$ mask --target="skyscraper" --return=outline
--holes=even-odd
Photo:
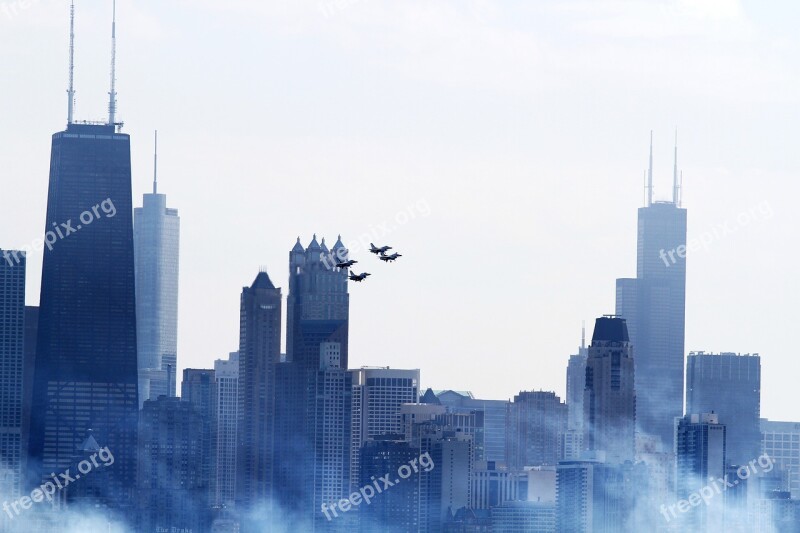
[[[100,445],[114,450],[116,462],[106,496],[110,505],[122,507],[128,503],[133,492],[136,469],[137,366],[131,191],[130,140],[128,135],[115,132],[115,125],[68,124],[67,130],[53,135],[49,194],[45,237],[55,242],[44,253],[30,443],[30,466],[34,469],[33,482],[67,466],[90,428]],[[57,240],[54,236],[62,227],[65,235]]]
[[[210,523],[209,484],[208,470],[202,467],[210,462],[202,434],[205,430],[203,413],[190,403],[181,399],[163,396],[156,400],[146,400],[141,412],[140,423],[141,455],[139,469],[140,524],[136,531],[208,531]]]
[[[290,253],[289,295],[287,301],[287,359],[305,370],[318,371],[320,362],[320,344],[327,342],[335,342],[340,345],[341,369],[348,369],[348,335],[349,297],[347,289],[347,269],[332,268],[330,255],[348,257],[340,237],[329,252],[324,237],[320,246],[315,234],[307,249],[303,249],[299,239]]]
[[[166,206],[166,195],[157,193],[157,146],[154,167],[153,193],[143,195],[143,207],[134,209],[134,234],[136,293],[136,306],[139,367],[139,388],[140,404],[147,399],[157,399],[159,395],[176,396],[178,291],[179,269],[179,243],[180,221],[177,210]]]
[[[471,392],[446,390],[437,392],[436,397],[441,405],[445,405],[449,413],[469,413],[475,410],[481,410],[484,414],[484,442],[483,455],[476,454],[476,460],[493,461],[503,463],[507,462],[506,452],[507,442],[508,407],[510,402],[506,400],[484,400],[475,398]]]
[[[246,510],[259,503],[271,501],[273,484],[273,460],[274,378],[275,364],[279,362],[280,354],[282,303],[281,289],[275,287],[266,272],[260,271],[250,287],[243,287],[240,304],[239,389],[238,419],[237,423],[238,441],[236,455],[236,502]]]
[[[276,498],[288,512],[299,514],[305,520],[321,523],[327,522],[320,510],[322,505],[349,495],[351,456],[351,417],[352,377],[347,371],[349,300],[346,270],[333,267],[330,254],[343,261],[348,255],[340,238],[330,251],[323,240],[320,244],[315,236],[305,250],[298,240],[290,254],[289,294],[287,300],[287,361],[276,365],[274,454],[275,482],[281,489]]]
[[[672,201],[653,201],[652,134],[651,135],[647,206],[638,210],[637,275],[636,279],[618,279],[616,286],[616,314],[626,319],[631,340],[636,352],[637,426],[640,432],[659,438],[662,451],[671,451],[673,442],[673,419],[682,415],[684,368],[687,211],[681,207],[679,177],[677,167],[677,142],[675,149]]]
[[[761,419],[760,424],[762,435],[762,452],[770,457],[775,463],[775,469],[781,471],[786,479],[784,489],[790,493],[793,499],[800,499],[800,422],[791,422],[771,421],[767,419]]]
[[[367,441],[382,435],[392,434],[396,435],[404,432],[401,420],[400,409],[403,404],[417,403],[419,394],[420,370],[410,370],[363,367],[357,370],[351,370],[353,387],[352,414],[351,475],[353,487],[360,487],[359,463],[361,448]]]
[[[400,483],[379,495],[374,500],[359,510],[360,531],[367,533],[378,531],[420,531],[419,516],[420,493],[417,475]],[[363,487],[373,484],[373,480],[383,476],[388,472],[397,472],[402,465],[407,465],[419,457],[419,449],[411,447],[409,443],[401,440],[394,440],[391,436],[383,435],[366,442],[360,452],[361,476],[356,486]]]
[[[726,454],[726,426],[720,423],[716,414],[690,414],[678,419],[676,427],[676,491],[678,499],[688,499],[689,495],[709,485],[709,481],[725,479],[727,459]],[[692,508],[690,513],[678,516],[662,508],[662,513],[671,520],[679,521],[687,529],[693,531],[724,531],[724,497],[718,497],[703,505]]]
[[[555,465],[559,459],[559,438],[567,429],[567,407],[554,392],[524,391],[514,397],[514,401],[509,406],[507,452],[509,467],[521,469],[526,466]]]
[[[315,474],[309,495],[313,495],[312,507],[313,513],[313,520],[320,528],[324,528],[325,520],[321,512],[322,504],[329,504],[348,497],[352,493],[351,480],[352,396],[352,374],[340,366],[340,343],[333,342],[320,345],[320,368],[317,373],[316,390],[312,420],[314,431],[311,441],[313,453],[306,457],[305,465]],[[338,521],[338,530],[346,530],[346,521]]]
[[[686,412],[691,413],[716,413],[720,423],[725,425],[727,438],[726,457],[728,464],[744,465],[761,454],[760,406],[761,376],[760,355],[739,355],[731,353],[713,354],[699,353],[690,353],[687,360],[686,383]]]
[[[106,505],[111,511],[124,512],[132,508],[136,489],[137,416],[138,412],[136,323],[130,137],[117,131],[121,124],[116,121],[115,60],[113,51],[108,121],[104,123],[73,123],[72,58],[70,62],[70,81],[67,130],[53,134],[52,142],[42,278],[30,432],[28,468],[30,485],[38,485],[42,479],[69,466],[90,430],[98,445],[112,450],[115,458],[114,468],[108,470],[107,482],[96,496],[97,505]],[[112,22],[112,50],[115,50],[115,26]]]
[[[582,431],[583,425],[583,398],[585,385],[586,365],[588,354],[588,350],[585,345],[585,326],[583,329],[582,342],[577,354],[571,355],[569,361],[567,369],[566,398],[566,403],[568,407],[568,430]]]
[[[0,318],[0,409],[0,493],[10,499],[19,497],[22,478],[21,466],[23,462],[22,451],[24,359],[25,320],[26,316],[25,299],[26,259],[24,252],[0,250]]]
[[[636,394],[634,390],[634,365],[633,350],[630,342],[625,320],[617,317],[603,317],[597,319],[591,345],[588,353],[584,402],[584,446],[585,450],[605,452],[608,463],[620,463],[634,460],[635,440]]]
[[[237,431],[239,400],[239,365],[238,352],[231,352],[228,360],[216,360],[214,365],[216,385],[216,436],[215,453],[216,479],[215,483],[216,491],[214,506],[230,508],[234,506],[236,462]]]
[[[627,464],[607,464],[597,456],[578,461],[563,461],[557,466],[556,497],[556,531],[560,533],[610,533],[644,531],[642,527],[636,524],[637,497],[642,487],[646,485],[646,470],[639,465]]]
[[[421,469],[419,481],[421,502],[419,523],[422,531],[442,531],[443,525],[454,511],[470,505],[471,499],[473,459],[472,437],[449,428],[440,426],[434,422],[422,422],[415,431],[417,435],[412,442],[412,446],[420,449],[421,454],[429,454],[431,466],[430,470]]]
[[[215,483],[216,479],[216,431],[217,427],[216,411],[217,386],[214,369],[188,369],[183,370],[183,379],[181,385],[181,400],[189,403],[200,416],[200,425],[197,429],[197,438],[200,442],[203,462],[193,466],[198,471],[204,485],[208,490],[205,500],[209,506],[215,501],[216,491]]]

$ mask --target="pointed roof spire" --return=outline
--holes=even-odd
[[[298,235],[296,243],[291,251],[296,252],[303,253],[305,250],[302,245],[300,241],[300,237]]]
[[[345,248],[345,246],[342,242],[341,237],[341,235],[338,235],[337,240],[333,247],[334,252],[335,251],[341,248]]]
[[[67,92],[68,94],[68,120],[67,124],[70,125],[73,123],[74,115],[75,90],[74,89],[74,26],[75,11],[74,0],[71,2],[70,13],[70,34],[69,57],[69,84]]]
[[[251,289],[275,289],[274,285],[271,281],[266,271],[262,269],[259,273],[251,286]]]
[[[648,183],[647,187],[648,191],[647,206],[653,205],[653,130],[651,130],[650,135],[650,149],[649,156],[648,179]]]
[[[325,239],[323,236],[321,243],[321,248],[323,252],[328,253],[329,251],[329,250],[326,245],[325,240]]]
[[[316,251],[320,250],[320,247],[318,241],[317,243],[317,238],[316,234],[313,234],[313,238],[311,242],[308,247],[308,250]]]
[[[111,69],[111,83],[109,95],[109,125],[116,125],[116,109],[117,103],[116,98],[117,94],[115,89],[116,85],[116,4],[116,0],[113,0],[112,33],[112,46]]]

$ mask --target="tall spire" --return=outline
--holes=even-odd
[[[71,2],[70,13],[70,35],[69,58],[69,83],[68,92],[68,125],[73,124],[74,104],[74,96],[75,94],[74,87],[74,25],[75,11],[74,0]]]
[[[116,0],[113,0],[112,34],[112,47],[111,70],[111,85],[109,95],[109,125],[115,125],[116,121],[116,98],[117,94],[115,89],[116,83],[116,78],[115,74],[116,68],[116,33],[115,29],[116,23]]]
[[[673,201],[677,207],[680,203],[679,196],[679,191],[680,187],[678,177],[678,164],[677,160],[678,158],[677,127],[675,133],[674,161],[673,176]]]
[[[158,162],[157,159],[158,139],[158,135],[157,130],[155,130],[154,153],[154,167],[153,190],[153,194],[157,194],[157,166]]]
[[[650,146],[649,159],[648,176],[647,187],[648,191],[647,204],[649,206],[653,204],[653,132],[651,129],[650,136]]]

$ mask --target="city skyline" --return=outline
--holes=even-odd
[[[406,252],[395,276],[374,276],[354,294],[353,366],[426,367],[424,383],[437,388],[470,389],[479,397],[510,399],[516,392],[540,385],[565,396],[561,359],[575,348],[582,321],[614,311],[612,279],[634,275],[635,209],[643,205],[642,172],[646,167],[650,129],[654,131],[656,200],[670,198],[674,128],[678,126],[690,240],[727,223],[737,231],[720,233],[707,248],[689,254],[686,350],[762,353],[765,363],[763,413],[771,419],[792,420],[800,417],[776,392],[791,387],[780,367],[792,364],[784,348],[792,341],[779,315],[792,309],[773,303],[775,293],[795,298],[799,287],[777,283],[799,254],[786,246],[799,219],[789,203],[800,185],[790,178],[800,164],[790,142],[798,73],[791,51],[798,43],[785,24],[796,7],[720,1],[715,7],[687,6],[677,2],[625,12],[605,3],[564,12],[547,1],[539,7],[397,6],[361,1],[326,18],[316,2],[255,6],[243,1],[178,7],[119,0],[119,112],[132,138],[134,199],[151,188],[152,130],[160,129],[162,189],[189,229],[183,234],[179,339],[180,367],[205,367],[237,347],[237,299],[233,295],[261,264],[284,287],[283,246],[298,235],[342,233],[349,240],[371,233]],[[21,127],[0,133],[0,160],[17,184],[18,194],[0,197],[0,241],[14,249],[39,238],[45,208],[47,133],[64,127],[68,5],[35,1],[12,17],[0,12],[0,43],[20,51],[4,60],[14,75],[7,88],[8,121]],[[76,119],[105,116],[110,5],[77,3],[76,25]],[[470,308],[504,305],[509,290],[522,293],[511,316],[479,323]],[[484,379],[478,362],[488,352],[501,372],[523,365],[509,383]],[[305,198],[308,211],[263,210],[259,197]],[[412,44],[436,47],[452,66],[449,77],[437,72]],[[286,27],[296,28],[306,67],[284,61],[274,50],[295,45]],[[442,243],[482,249],[465,260],[442,261]],[[438,295],[413,317],[402,314],[416,290]],[[438,336],[444,315],[468,325],[465,336]],[[446,366],[455,355],[476,362],[452,383]],[[475,33],[479,42],[461,51],[436,31],[447,27],[447,37]],[[739,225],[736,217],[766,202],[774,214]],[[203,58],[234,62],[206,83]],[[598,51],[585,60],[569,43],[572,37],[584,39]],[[228,28],[243,24],[257,44],[247,48]],[[375,41],[386,57],[348,45],[347,34],[360,43]],[[353,67],[366,61],[378,70],[358,84]],[[222,50],[202,38],[219,30],[232,39]],[[459,287],[479,277],[489,280],[458,301]],[[38,276],[27,277],[28,305],[37,305]],[[522,243],[517,259],[500,270],[495,261]],[[383,335],[396,338],[379,357],[372,349]],[[487,61],[478,43],[486,41],[497,61]],[[40,270],[41,252],[31,254],[29,269]],[[740,307],[772,310],[745,317]],[[188,29],[183,8],[201,24]],[[215,282],[201,298],[198,288],[214,276]],[[269,226],[254,238],[242,228]],[[345,209],[330,209],[330,201],[349,200]],[[371,20],[390,31],[377,33],[366,24]],[[543,327],[553,315],[561,317],[555,327]],[[36,64],[47,82],[23,64]],[[560,260],[542,263],[556,249]],[[240,94],[241,104],[226,96],[229,91]],[[184,66],[169,67],[176,53]],[[382,236],[384,221],[396,229]],[[741,68],[756,69],[743,81]],[[545,21],[560,33],[543,31]],[[741,284],[740,295],[725,288]],[[530,58],[512,51],[531,49]]]
[[[498,531],[533,533],[741,529],[761,533],[800,531],[797,461],[800,440],[789,341],[793,291],[791,232],[799,216],[788,202],[797,185],[786,110],[800,99],[800,66],[791,60],[800,40],[784,22],[786,13],[745,0],[643,3],[593,2],[362,2],[197,2],[181,6],[114,0],[90,7],[70,0],[62,8],[12,0],[0,6],[0,24],[37,44],[6,61],[30,87],[24,95],[11,83],[12,98],[40,103],[23,123],[9,109],[10,128],[0,129],[0,164],[16,177],[0,200],[0,334],[4,428],[0,464],[1,530],[48,531],[59,521],[66,531],[249,533],[272,531]],[[45,188],[37,139],[52,120],[53,80],[65,77],[67,127],[53,127]],[[97,98],[100,35],[111,58],[104,99]],[[148,151],[153,171],[139,207],[140,163]],[[157,128],[162,134],[161,151],[144,150],[142,142]],[[45,220],[43,236],[25,236],[34,215]],[[55,49],[62,53],[62,76],[55,76]],[[187,26],[183,16],[212,15]]]

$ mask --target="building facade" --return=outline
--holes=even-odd
[[[470,391],[437,391],[436,396],[441,405],[445,406],[449,412],[457,412],[468,413],[475,410],[484,411],[484,444],[483,455],[476,454],[476,460],[494,461],[507,464],[506,452],[507,448],[508,400],[486,400],[475,398]]]
[[[236,468],[237,434],[239,399],[239,365],[238,352],[231,352],[228,360],[215,360],[214,371],[216,386],[215,410],[216,414],[216,425],[215,462],[216,472],[214,505],[219,508],[232,508],[235,504]]]
[[[789,492],[792,498],[800,499],[800,422],[784,422],[761,419],[760,424],[762,436],[762,445],[761,452],[769,456],[775,463],[775,468],[781,472],[784,480],[784,490]]]
[[[556,465],[560,457],[560,438],[567,428],[568,408],[555,393],[540,391],[523,391],[514,397],[514,401],[509,406],[507,441],[507,455],[509,467],[521,469],[526,466]]]
[[[157,400],[146,400],[141,412],[139,437],[141,453],[139,468],[139,531],[207,531],[211,521],[210,485],[211,481],[208,470],[202,466],[211,462],[204,444],[204,415],[191,403],[178,398],[162,396]]]
[[[739,355],[731,353],[716,354],[693,352],[688,355],[686,374],[686,412],[691,413],[716,413],[720,423],[725,425],[727,438],[726,459],[729,464],[743,465],[759,457],[761,445],[760,415],[761,363],[759,355]]]
[[[726,426],[720,422],[716,414],[688,414],[676,421],[676,494],[678,499],[688,499],[690,494],[708,485],[710,480],[725,478],[727,472],[726,441]],[[693,531],[701,531],[724,530],[724,498],[715,498],[706,505],[699,505],[687,513],[670,518]]]
[[[0,493],[10,500],[19,498],[22,480],[23,448],[24,375],[25,355],[26,312],[25,303],[26,257],[24,252],[0,250],[0,351],[0,420]],[[0,524],[6,519],[2,517]]]
[[[351,477],[353,487],[358,487],[360,478],[359,467],[360,449],[367,441],[383,435],[395,435],[404,433],[400,410],[402,405],[417,403],[419,396],[420,370],[410,370],[364,367],[357,370],[351,370],[353,386],[351,423],[352,431],[351,458]]]
[[[201,424],[198,434],[201,444],[204,463],[196,465],[209,491],[206,499],[211,506],[215,500],[216,492],[216,447],[217,439],[216,435],[217,427],[216,411],[217,395],[217,386],[214,369],[192,369],[186,368],[183,372],[183,379],[181,383],[181,400],[190,403],[195,411],[201,416]]]

